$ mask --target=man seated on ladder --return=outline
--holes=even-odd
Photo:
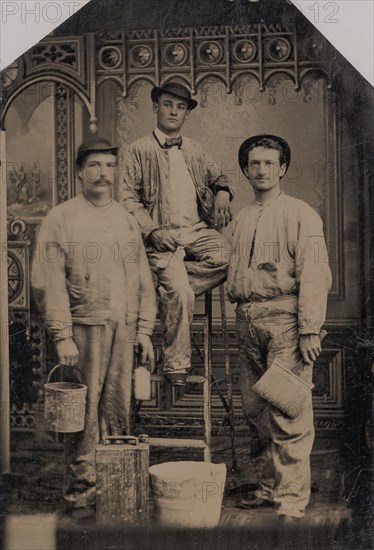
[[[184,386],[191,363],[190,325],[193,317],[195,297],[220,284],[226,279],[228,265],[226,257],[226,240],[216,229],[224,227],[232,220],[230,203],[234,195],[233,187],[227,177],[218,170],[215,163],[210,160],[199,143],[180,135],[180,131],[186,119],[197,104],[186,87],[178,82],[170,82],[161,87],[154,87],[150,95],[157,118],[157,126],[152,133],[132,143],[121,155],[120,166],[119,198],[122,203],[137,219],[141,228],[151,268],[157,279],[163,337],[163,347],[164,372],[170,384]],[[183,262],[186,256],[195,258],[193,262]]]

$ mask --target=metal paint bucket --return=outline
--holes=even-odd
[[[55,370],[65,365],[56,365],[51,371],[48,376],[47,382],[44,386],[45,395],[44,414],[46,422],[46,429],[49,430],[64,433],[72,433],[84,431],[87,390],[87,385],[74,382],[50,382],[51,376]],[[80,372],[84,381],[83,373],[75,367],[73,368]]]

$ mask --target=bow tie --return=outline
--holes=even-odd
[[[168,149],[172,148],[172,147],[176,146],[179,148],[181,147],[182,143],[182,137],[178,136],[180,137],[174,138],[166,138],[164,143],[163,148]]]

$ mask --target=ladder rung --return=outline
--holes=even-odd
[[[188,375],[187,378],[187,382],[190,383],[204,383],[205,378],[204,376],[194,375]],[[162,375],[156,375],[152,374],[151,377],[151,381],[154,382],[160,382],[165,381],[165,377]]]
[[[153,438],[149,438],[149,443],[151,446],[166,447],[184,447],[201,448],[205,448],[206,444],[203,440],[191,439],[184,439],[162,438]]]

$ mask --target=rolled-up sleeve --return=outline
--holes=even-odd
[[[220,190],[224,190],[228,192],[230,196],[230,200],[233,200],[235,193],[233,185],[227,176],[220,171],[217,164],[204,152],[203,155],[203,166],[205,167],[206,173],[205,183],[215,194]]]

